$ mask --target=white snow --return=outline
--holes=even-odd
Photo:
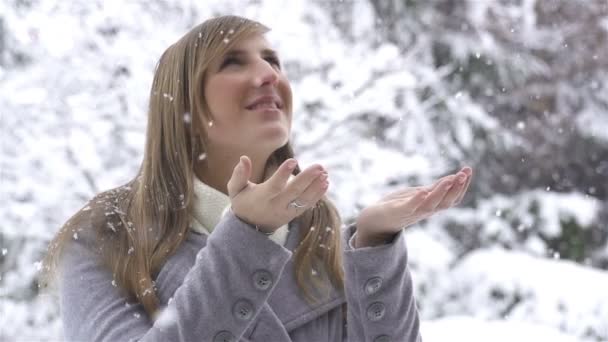
[[[0,53],[0,194],[0,270],[0,318],[10,317],[10,325],[0,319],[0,340],[54,341],[63,339],[57,302],[38,294],[35,285],[42,255],[51,237],[67,219],[96,193],[123,184],[135,175],[143,154],[148,96],[154,68],[162,51],[190,28],[217,13],[233,13],[258,19],[272,29],[268,38],[279,53],[294,92],[292,142],[301,168],[317,162],[327,167],[331,179],[329,194],[344,220],[353,219],[361,208],[400,186],[425,185],[473,160],[485,168],[484,160],[474,160],[481,143],[495,143],[518,149],[522,142],[504,131],[498,118],[476,100],[468,89],[448,83],[447,77],[471,57],[484,66],[509,64],[516,67],[516,73],[498,69],[501,78],[508,79],[520,74],[547,75],[553,71],[539,58],[509,50],[486,30],[490,20],[516,19],[508,34],[518,37],[527,48],[555,47],[564,55],[563,39],[548,28],[539,28],[535,8],[539,0],[516,2],[470,1],[461,21],[472,33],[433,32],[435,16],[431,5],[419,10],[430,31],[420,32],[406,51],[379,37],[379,26],[368,1],[345,1],[339,12],[329,13],[325,1],[294,0],[289,2],[224,0],[122,1],[83,0],[73,1],[38,0],[18,2],[0,2],[0,41],[5,42]],[[600,188],[591,184],[587,194],[558,192],[543,188],[522,190],[510,196],[498,194],[476,199],[474,205],[447,211],[406,230],[409,261],[420,311],[424,341],[608,341],[608,273],[585,262],[564,261],[563,251],[550,248],[546,239],[561,236],[564,222],[572,222],[584,232],[607,227],[598,214],[604,204],[593,196]],[[591,138],[608,141],[608,115],[594,107],[586,107],[571,123]],[[512,85],[479,84],[481,93],[498,101],[511,101]],[[453,47],[450,64],[436,67],[430,50],[438,40]],[[584,85],[598,98],[608,98],[604,75],[593,75]],[[154,324],[164,328],[175,322],[176,313],[170,304]],[[332,22],[332,17],[347,19],[350,10],[356,20],[340,22],[352,29],[352,37],[345,37]],[[524,135],[534,126],[524,118],[510,125]],[[22,65],[8,65],[16,55],[25,58]],[[608,244],[597,249],[597,255],[608,256]],[[173,94],[159,94],[169,101],[176,100]],[[191,123],[191,113],[184,113],[184,122]],[[525,169],[528,156],[523,155],[521,167]],[[489,135],[480,143],[480,131]],[[606,58],[596,54],[594,60]]]

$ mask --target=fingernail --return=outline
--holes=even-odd
[[[459,177],[458,175],[458,181],[460,184],[464,183],[466,177],[464,175],[460,175]]]
[[[320,180],[324,180],[328,178],[328,174],[327,173],[323,173],[319,176]]]
[[[294,169],[296,167],[297,163],[297,161],[292,159],[293,160],[288,161],[287,165],[288,169]]]

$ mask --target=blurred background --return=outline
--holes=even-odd
[[[405,230],[425,341],[608,341],[608,0],[374,0],[334,1],[104,0],[1,0],[0,5],[0,315],[0,341],[60,341],[62,336],[57,299],[39,291],[37,274],[46,246],[61,225],[96,193],[120,185],[134,177],[143,155],[147,100],[155,64],[163,50],[196,24],[216,15],[239,14],[260,21],[273,29],[268,37],[280,55],[294,91],[293,143],[301,166],[319,162],[330,170],[330,198],[336,202],[345,223],[351,222],[359,210],[382,195],[402,187],[426,184],[467,164],[474,169],[474,180],[462,205]]]

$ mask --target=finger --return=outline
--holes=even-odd
[[[289,179],[297,165],[297,161],[293,158],[289,158],[283,162],[275,172],[265,183],[275,192],[279,192],[284,188],[286,183]]]
[[[386,202],[388,201],[400,199],[408,199],[417,194],[418,191],[426,189],[423,187],[418,186],[420,187],[410,187],[393,192],[383,198],[382,201]]]
[[[248,184],[251,172],[251,163],[250,159],[246,156],[241,156],[238,164],[234,167],[233,172],[230,179],[227,184],[227,188],[230,198],[233,198],[245,188]]]
[[[455,201],[455,205],[456,204],[462,203],[461,202],[468,189],[471,182],[472,176],[472,171],[470,168],[469,171],[467,175],[467,179],[463,188],[461,191],[461,192]]]
[[[472,169],[470,167],[466,166],[465,166],[456,174],[452,175],[448,175],[443,177],[439,179],[433,184],[429,186],[424,187],[427,191],[431,192],[437,188],[441,183],[443,181],[450,179],[455,178],[458,173],[465,173],[465,175],[469,175],[472,173]]]
[[[453,183],[453,176],[448,176],[440,181],[428,195],[420,206],[419,209],[426,212],[435,210],[435,209],[442,200],[447,192],[452,187]]]
[[[278,203],[286,203],[294,199],[299,197],[318,176],[325,172],[321,165],[316,164],[309,167],[300,173],[293,179],[287,183],[285,187],[279,193],[276,198]]]
[[[298,212],[302,212],[307,209],[314,206],[322,197],[326,192],[329,186],[329,182],[326,174],[321,174],[306,188],[302,194],[291,200],[296,200],[300,204],[307,206],[303,208],[298,208]]]
[[[436,209],[445,209],[453,206],[456,200],[461,194],[465,184],[466,180],[466,174],[462,172],[458,172],[455,178],[452,186],[447,192],[441,201],[436,207]]]
[[[453,178],[453,175],[448,175],[439,179],[433,184],[424,188],[429,192],[431,192],[433,191],[445,181]]]
[[[399,210],[403,212],[405,215],[409,215],[418,210],[424,203],[425,198],[429,195],[429,191],[422,189],[417,189],[412,198],[403,198],[399,199],[397,203]]]
[[[471,167],[467,166],[466,166],[461,169],[462,173],[463,171],[468,176],[472,175],[472,171],[473,171]]]

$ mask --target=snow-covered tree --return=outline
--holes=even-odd
[[[7,0],[0,3],[0,210],[0,340],[57,340],[62,336],[56,303],[49,296],[40,296],[36,275],[47,243],[60,226],[94,194],[117,186],[134,177],[143,152],[147,98],[154,67],[162,51],[191,27],[214,15],[231,13],[252,17],[272,27],[269,38],[279,52],[294,91],[293,142],[301,165],[320,162],[330,170],[330,193],[346,222],[351,222],[360,208],[384,193],[400,187],[427,184],[464,164],[473,166],[476,176],[461,209],[454,209],[408,230],[407,239],[425,333],[430,339],[487,340],[479,331],[495,329],[515,341],[523,338],[600,341],[608,339],[605,285],[608,281],[608,109],[606,80],[608,71],[608,5],[605,1],[535,0],[438,0],[276,1],[110,0]]]

